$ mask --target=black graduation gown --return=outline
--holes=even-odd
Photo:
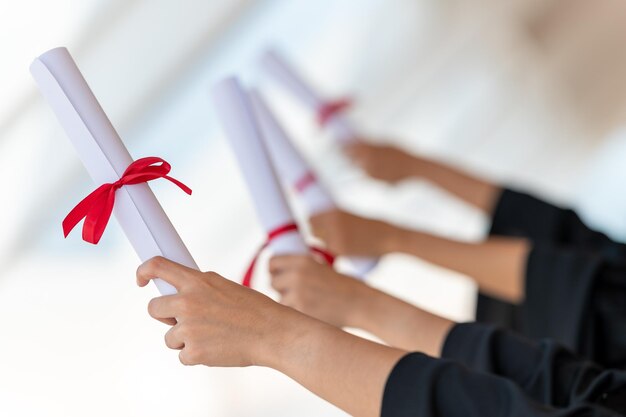
[[[586,416],[590,417],[626,415],[626,371],[608,370],[578,357],[552,341],[536,342],[488,325],[471,323],[456,325],[450,332],[446,339],[441,359],[432,358],[420,353],[411,353],[402,358],[395,366],[389,376],[385,387],[381,412],[382,417],[475,417],[555,417]]]
[[[505,189],[501,196],[493,216],[491,235],[525,236],[534,242],[527,264],[525,301],[518,306],[501,301],[483,294],[479,295],[476,314],[476,321],[495,324],[534,338],[552,338],[573,350],[605,366],[626,368],[626,245],[611,241],[608,237],[585,226],[573,211],[556,207],[528,195]]]

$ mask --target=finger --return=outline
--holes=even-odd
[[[280,300],[280,303],[287,307],[294,308],[294,296],[291,294],[287,294],[283,296],[282,296]]]
[[[311,217],[309,221],[310,223],[312,234],[317,237],[323,240],[325,233],[326,227],[330,220],[330,216],[328,213],[324,213]]]
[[[289,276],[285,274],[274,276],[271,279],[271,285],[274,290],[281,294],[281,296],[285,296],[289,291],[291,286]]]
[[[176,325],[171,328],[165,335],[165,343],[167,347],[171,349],[178,350],[183,349],[185,345],[185,342],[181,335],[180,329],[180,325]]]
[[[351,145],[345,149],[346,154],[352,161],[358,165],[360,165],[367,162],[368,158],[370,158],[371,154],[371,146],[363,143],[358,143]]]
[[[161,318],[157,318],[155,319],[169,326],[172,326],[177,324],[177,320],[174,318],[164,318],[166,319]]]
[[[276,255],[271,258],[269,262],[269,272],[273,275],[280,274],[298,267],[305,264],[309,259],[311,255]]]
[[[198,356],[193,354],[192,354],[189,348],[184,348],[180,351],[179,355],[179,359],[182,364],[186,366],[191,366],[199,364],[199,362],[196,356]]]
[[[183,286],[189,274],[197,271],[162,257],[155,257],[141,264],[137,270],[137,284],[142,287],[146,285],[151,279],[159,278],[167,282],[172,285],[178,290]]]
[[[291,293],[289,293],[282,297],[280,301],[284,306],[300,311],[299,307],[300,305],[295,294]]]
[[[351,154],[364,154],[364,153],[369,151],[372,147],[372,146],[365,142],[361,140],[362,141],[356,141],[345,146],[344,149],[347,152]]]
[[[327,229],[323,226],[312,226],[311,228],[311,232],[313,237],[318,239],[320,242],[324,243],[328,240]]]
[[[353,158],[358,155],[361,148],[359,143],[350,143],[352,144],[345,145],[343,148],[344,152],[346,153],[348,157]]]
[[[168,296],[163,296],[152,299],[148,304],[148,312],[150,316],[156,319],[161,321],[165,320],[169,322],[176,317],[177,313],[176,304],[176,300],[181,296],[177,295],[166,295]]]

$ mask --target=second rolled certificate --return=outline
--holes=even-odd
[[[275,174],[264,144],[248,97],[237,79],[233,77],[225,79],[214,86],[212,90],[212,98],[217,114],[227,138],[235,155],[253,201],[259,219],[268,236],[272,236],[274,232],[282,230],[289,230],[271,239],[270,247],[275,254],[304,254],[309,252],[308,248],[297,229],[288,227],[295,224],[294,219]]]
[[[308,216],[313,216],[336,208],[333,198],[316,177],[311,167],[295,147],[285,131],[276,119],[263,97],[257,90],[251,90],[249,94],[259,126],[269,154],[275,168],[285,187],[290,188],[298,198]],[[340,265],[345,264],[345,268],[340,268],[344,272],[357,277],[362,278],[378,264],[378,259],[359,257],[346,257]]]

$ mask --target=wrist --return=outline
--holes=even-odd
[[[311,334],[316,334],[314,330],[320,322],[288,307],[277,304],[279,308],[271,314],[270,325],[263,333],[261,338],[255,345],[257,346],[254,364],[260,366],[271,368],[279,371],[285,373],[290,364],[297,363],[307,351],[311,350],[310,341]]]
[[[362,285],[355,296],[354,301],[355,306],[350,321],[349,327],[360,329],[371,333],[380,336],[381,322],[383,327],[387,325],[387,321],[389,312],[389,304],[386,302],[390,297],[386,294],[376,289],[366,285]]]
[[[427,160],[416,156],[410,155],[405,163],[406,167],[406,177],[409,178],[411,177],[418,178],[428,177],[430,162]]]
[[[350,295],[346,304],[347,310],[345,315],[344,326],[362,329],[366,326],[368,321],[369,307],[372,295],[372,289],[368,286],[361,282],[356,281],[354,278],[348,278],[354,281]]]

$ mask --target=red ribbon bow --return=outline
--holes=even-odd
[[[188,194],[192,195],[192,190],[181,182],[166,175],[171,171],[171,165],[163,159],[156,157],[145,157],[137,160],[130,164],[119,180],[113,183],[103,184],[85,198],[67,215],[62,224],[65,238],[67,237],[73,228],[84,218],[82,237],[87,242],[97,245],[111,216],[115,200],[115,194],[118,189],[126,185],[138,184],[161,178],[167,179],[179,187]]]
[[[347,99],[340,99],[324,103],[318,110],[317,117],[319,125],[323,127],[336,115],[344,111],[352,105],[351,100]]]
[[[296,232],[299,230],[297,225],[294,223],[290,223],[271,230],[268,234],[267,239],[264,244],[260,247],[250,263],[246,271],[241,284],[246,287],[251,287],[251,283],[257,261],[262,252],[272,241],[281,236],[291,232]],[[312,253],[321,257],[327,264],[333,266],[336,257],[324,249],[310,246],[309,248]]]

